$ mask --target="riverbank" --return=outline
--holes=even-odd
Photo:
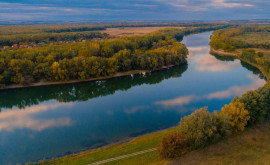
[[[210,52],[214,54],[216,54],[220,56],[225,56],[234,57],[240,60],[253,66],[260,70],[266,78],[269,85],[270,81],[270,74],[267,73],[264,68],[256,64],[250,62],[246,60],[241,58],[240,56],[240,52],[236,51],[235,53],[227,52],[226,52],[222,50],[221,49],[217,50],[211,48]]]
[[[239,57],[238,54],[234,53],[226,52],[220,49],[219,50],[213,49],[211,47],[210,53],[213,54],[217,54],[221,56],[226,56],[235,57]]]
[[[177,127],[173,127],[167,129],[140,136],[133,139],[128,142],[106,146],[100,148],[87,151],[75,154],[73,154],[58,158],[47,161],[39,161],[42,162],[45,164],[62,165],[70,164],[75,165],[83,165],[92,163],[116,157],[141,151],[150,149],[155,148],[159,145],[163,137],[172,132],[176,131]],[[125,163],[124,164],[136,165],[137,164],[144,164],[161,163],[163,164],[167,162],[159,159],[156,151],[124,159]],[[113,164],[116,162],[110,162]],[[123,160],[118,160],[121,161]]]
[[[162,68],[154,70],[134,70],[123,72],[117,72],[115,75],[111,76],[102,77],[94,78],[83,80],[78,80],[60,81],[41,81],[34,83],[26,85],[14,85],[2,86],[2,88],[0,83],[0,90],[15,89],[23,88],[36,87],[45,86],[58,85],[69,84],[73,84],[85,82],[90,82],[92,81],[105,80],[120,77],[132,75],[137,74],[143,74],[153,72],[159,71],[172,68],[173,67],[182,65],[186,64],[186,60],[185,62],[179,65],[173,65],[163,66]]]

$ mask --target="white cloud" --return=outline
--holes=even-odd
[[[218,60],[213,56],[209,56],[211,55],[207,56],[201,56],[196,59],[196,64],[197,64],[195,69],[199,71],[205,71],[218,72],[222,71],[222,72],[230,70],[234,68],[236,68],[240,66],[241,65],[239,60],[236,60],[232,62],[225,62]]]
[[[255,7],[255,5],[247,3],[240,3],[230,2],[226,0],[212,0],[213,3],[212,4],[213,6],[220,7],[234,8],[239,7]]]
[[[76,7],[68,7],[54,6],[47,4],[34,4],[12,3],[6,3],[0,2],[0,20],[7,20],[11,19],[16,20],[27,19],[29,20],[35,18],[40,20],[43,18],[64,16],[68,16],[72,17],[76,16],[95,15],[100,15],[104,16],[105,15],[118,14],[122,14],[122,12],[135,12],[132,10],[124,9],[120,9],[98,8]]]
[[[234,8],[251,7],[255,7],[255,5],[250,3],[240,2],[231,2],[227,0],[158,0],[156,1],[162,2],[177,8],[180,8],[186,11],[192,11],[196,12],[205,11],[211,10],[219,8]]]

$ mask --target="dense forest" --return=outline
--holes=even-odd
[[[217,25],[215,26],[207,26],[195,28],[177,29],[170,28],[162,30],[142,36],[126,37],[94,42],[89,41],[76,43],[67,43],[38,47],[34,49],[19,49],[12,51],[4,51],[0,52],[0,84],[6,85],[13,84],[23,84],[23,85],[43,80],[44,81],[54,81],[83,80],[98,77],[109,76],[113,75],[117,72],[133,70],[156,70],[169,65],[178,65],[184,63],[187,55],[188,51],[184,45],[178,42],[185,35],[199,32],[212,30],[224,27],[228,25]]]

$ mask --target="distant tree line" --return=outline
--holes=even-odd
[[[51,42],[55,42],[67,40],[77,41],[77,40],[97,38],[104,38],[109,36],[106,34],[102,34],[98,32],[93,31],[99,31],[107,29],[105,28],[128,27],[145,27],[166,26],[170,26],[193,27],[209,27],[213,29],[217,27],[227,27],[231,25],[219,24],[210,24],[188,23],[183,24],[177,23],[163,23],[153,24],[141,23],[139,24],[123,24],[91,25],[44,25],[22,26],[0,26],[0,47],[7,46],[11,46],[14,44],[19,44],[32,45],[36,43],[44,42],[48,43]]]
[[[5,46],[11,46],[14,44],[32,45],[32,46],[43,42],[47,44],[52,43],[58,43],[61,41],[65,42],[66,41],[79,41],[96,38],[104,39],[108,37],[108,34],[104,33],[96,32],[66,32],[64,33],[46,33],[32,34],[24,35],[26,34],[6,35],[0,35],[0,47]]]
[[[229,52],[233,51],[237,49],[248,48],[261,48],[270,49],[270,44],[268,43],[260,43],[243,41],[236,38],[234,37],[236,36],[240,36],[247,33],[260,33],[264,32],[265,33],[269,33],[270,31],[270,26],[242,26],[244,27],[228,28],[224,29],[215,31],[213,35],[211,36],[211,40],[210,45],[215,49],[222,49],[228,52]]]

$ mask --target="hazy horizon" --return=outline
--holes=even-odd
[[[77,21],[117,21],[121,20],[126,21],[154,21],[158,20],[169,21],[187,21],[194,20],[192,21],[201,20],[207,21],[220,20],[235,20],[258,19],[269,19],[269,12],[270,2],[266,0],[259,0],[255,1],[247,0],[148,0],[150,1],[136,0],[127,1],[121,0],[87,0],[80,2],[73,0],[13,0],[0,0],[0,20],[3,21]]]

